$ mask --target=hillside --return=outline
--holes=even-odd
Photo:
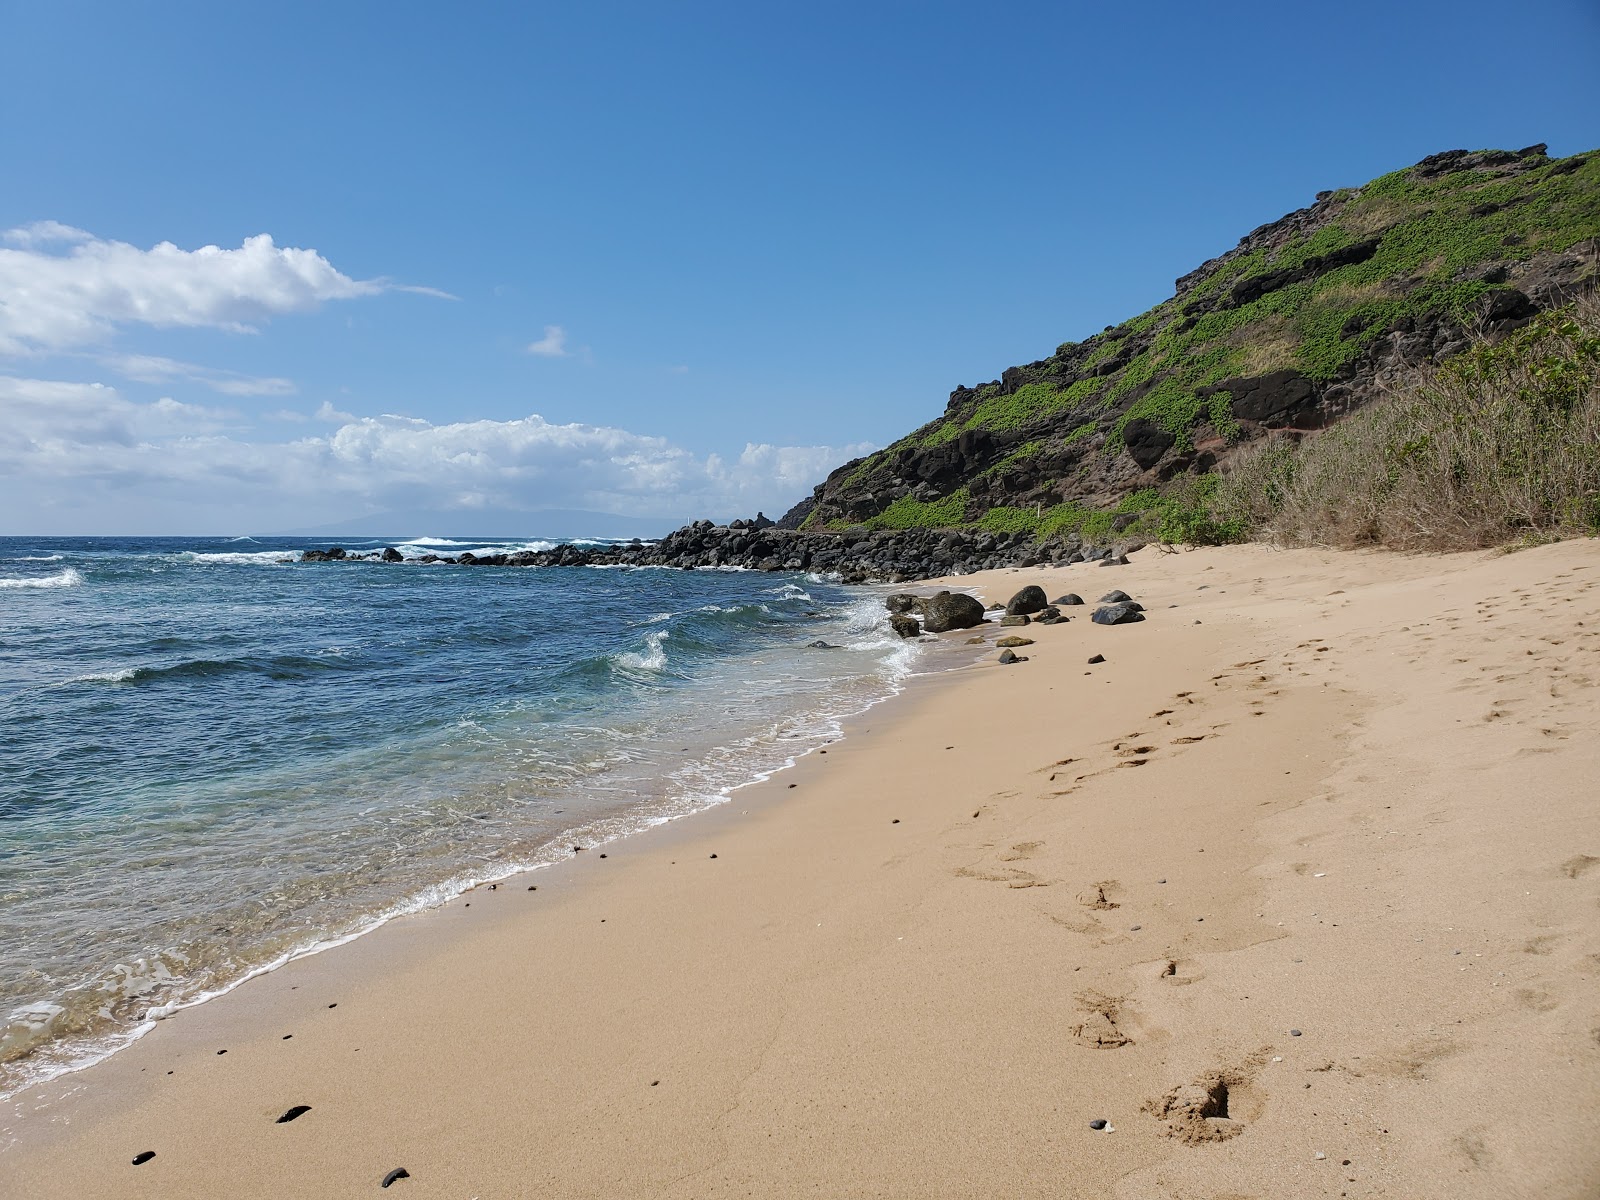
[[[778,523],[784,528],[889,530],[970,526],[1000,534],[1105,536],[1183,477],[1202,476],[1266,432],[1318,430],[1369,404],[1410,370],[1452,357],[1476,334],[1502,335],[1594,284],[1600,269],[1600,150],[1553,160],[1540,145],[1517,151],[1448,151],[1354,188],[1319,193],[1314,204],[1252,231],[1235,247],[1176,280],[1173,298],[1082,342],[1061,344],[1050,357],[1004,370],[998,380],[953,390],[943,414],[883,450],[840,467]]]

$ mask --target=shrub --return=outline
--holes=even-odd
[[[1461,550],[1504,544],[1526,538],[1600,532],[1600,302],[1593,295],[1565,309],[1546,313],[1499,343],[1484,339],[1446,364],[1420,372],[1372,406],[1297,444],[1273,438],[1238,453],[1212,506],[1213,516],[1239,524],[1260,539],[1287,545],[1378,546],[1417,551]]]

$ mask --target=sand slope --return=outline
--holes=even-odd
[[[1140,625],[1027,627],[1029,662],[948,673],[866,717],[848,738],[719,810],[402,922],[179,1016],[112,1061],[0,1107],[0,1193],[9,1196],[334,1196],[374,1194],[389,1169],[405,1166],[392,1196],[1588,1197],[1600,1192],[1600,818],[1594,798],[1600,775],[1600,544],[1569,543],[1513,554],[1422,559],[1242,549],[1139,555],[1128,568],[1006,572],[954,581],[1000,601],[1026,581],[1094,597],[1119,586],[1148,606]],[[296,1103],[312,1110],[287,1125],[274,1120]]]

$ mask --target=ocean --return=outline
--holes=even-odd
[[[4,538],[0,551],[0,1096],[105,1056],[167,1013],[225,991],[255,974],[491,881],[710,806],[839,735],[840,721],[895,693],[917,666],[919,648],[889,635],[880,592],[806,576],[747,572],[293,562],[302,550],[337,544],[322,538]],[[395,545],[408,557],[548,547],[550,542],[417,537],[400,541],[339,541],[351,551]]]

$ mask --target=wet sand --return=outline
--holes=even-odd
[[[168,1021],[111,1060],[0,1105],[0,1195],[21,1197],[374,1195],[393,1169],[392,1196],[1588,1197],[1600,1193],[1600,804],[1600,544],[1585,541],[1519,552],[1420,559],[1244,548],[1136,555],[1129,567],[1004,571],[952,581],[999,602],[1027,582],[1090,600],[1067,624],[981,631],[1034,638],[1022,664],[983,663],[926,681],[856,722],[846,737],[721,808],[462,898],[281,970]],[[1147,606],[1143,623],[1095,627],[1087,613],[1113,587]]]

